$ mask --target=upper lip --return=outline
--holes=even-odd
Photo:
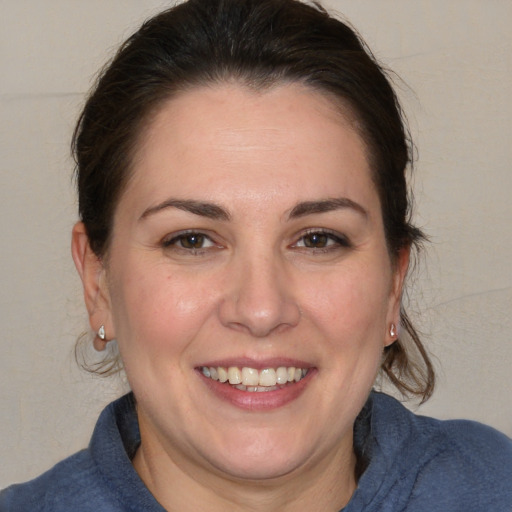
[[[312,364],[305,361],[287,357],[275,357],[262,359],[258,359],[246,357],[241,357],[237,358],[227,358],[204,362],[196,366],[199,368],[204,367],[225,367],[223,368],[236,367],[241,368],[246,367],[261,370],[266,368],[293,367],[305,369],[313,368]]]

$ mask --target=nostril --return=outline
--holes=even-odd
[[[270,308],[267,304],[265,308],[261,305],[245,303],[240,300],[232,300],[226,299],[220,304],[219,316],[223,325],[241,332],[245,332],[256,337],[265,337],[273,333],[282,332],[282,331],[295,326],[299,323],[301,315],[300,309],[297,304],[291,301],[282,301],[274,303]]]
[[[239,265],[232,268],[219,309],[219,316],[223,325],[239,331],[244,331],[256,337],[265,337],[272,333],[295,326],[299,321],[301,316],[300,309],[290,286],[292,279],[288,278],[285,268],[280,267],[280,261],[273,256],[262,255],[260,250],[247,255],[238,261]]]

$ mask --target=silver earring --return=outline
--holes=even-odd
[[[396,327],[394,323],[391,323],[389,331],[391,337],[393,338],[397,337],[397,332]]]
[[[101,325],[99,329],[97,334],[100,339],[104,341],[106,338],[105,329],[104,325]]]

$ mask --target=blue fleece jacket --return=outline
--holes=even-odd
[[[374,391],[355,423],[355,450],[368,463],[359,481],[357,490],[343,512],[512,512],[512,441],[491,428],[470,421],[442,421],[414,415],[393,398]],[[131,393],[109,405],[100,416],[89,447],[65,460],[38,478],[28,483],[11,486],[0,493],[0,512],[114,512],[129,511],[160,512],[164,511],[141,481],[130,462],[140,442],[134,399]]]

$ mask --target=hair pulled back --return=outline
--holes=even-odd
[[[398,101],[385,73],[353,30],[344,23],[332,17],[318,4],[308,4],[295,0],[188,0],[148,20],[125,42],[102,72],[86,103],[75,130],[73,141],[79,201],[79,213],[88,234],[90,246],[99,258],[105,256],[108,250],[116,205],[129,179],[141,132],[163,103],[178,93],[195,87],[231,81],[259,90],[285,83],[299,83],[329,96],[356,119],[359,132],[365,142],[373,179],[380,199],[387,245],[393,263],[401,249],[417,244],[424,236],[410,221],[410,201],[406,180],[406,170],[410,161],[410,147]],[[420,395],[425,401],[433,391],[434,375],[430,360],[406,312],[401,310],[401,337],[385,350],[381,369],[402,393]]]

